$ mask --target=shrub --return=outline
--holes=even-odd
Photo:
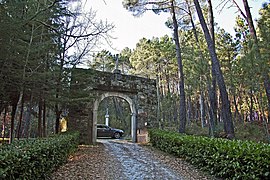
[[[0,147],[0,179],[43,179],[52,172],[55,168],[64,163],[67,159],[69,154],[73,152],[77,149],[78,143],[79,133],[64,133],[49,138],[39,139],[35,139],[23,140],[17,141],[10,145],[4,145]]]
[[[218,138],[212,138],[196,136],[182,135],[178,133],[152,129],[150,132],[150,141],[153,146],[161,150],[183,158],[202,169],[222,178],[235,179],[270,179],[270,145],[268,144],[251,142],[251,141],[230,140]]]

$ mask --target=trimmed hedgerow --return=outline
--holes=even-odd
[[[44,179],[54,170],[59,166],[65,162],[70,154],[76,150],[78,146],[79,133],[64,133],[49,138],[24,140],[17,141],[10,145],[4,145],[0,147],[0,179]]]
[[[188,161],[202,169],[218,177],[230,179],[270,179],[270,145],[268,144],[251,142],[251,141],[230,140],[218,138],[211,138],[198,136],[184,135],[178,133],[153,129],[149,131],[150,137],[150,141],[154,147],[179,157],[185,158]]]

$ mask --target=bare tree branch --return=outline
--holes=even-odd
[[[245,14],[241,9],[238,4],[237,4],[235,0],[232,0],[233,2],[236,6],[241,14],[244,18],[246,20],[247,20],[247,16]]]
[[[34,19],[35,18],[41,13],[48,10],[54,6],[55,6],[56,3],[60,2],[60,0],[54,0],[56,1],[52,2],[53,3],[46,8],[42,9],[34,14],[33,16],[29,18],[26,22],[28,22]]]
[[[84,38],[92,36],[96,36],[101,34],[103,33],[107,33],[115,27],[113,26],[105,26],[97,31],[97,32],[90,33],[86,34],[76,35],[64,33],[59,32],[59,30],[48,24],[44,22],[39,20],[35,20],[35,21],[40,23],[45,26],[49,28],[58,34],[63,34],[65,36],[75,38]]]

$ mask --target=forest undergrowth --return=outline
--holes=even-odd
[[[269,143],[269,140],[266,133],[265,128],[262,123],[261,123],[257,121],[252,121],[254,122],[238,122],[234,123],[235,131],[235,138],[241,140],[248,140],[256,142],[262,142]],[[209,127],[207,126],[202,127],[200,123],[193,122],[187,125],[186,133],[190,135],[209,136]],[[221,123],[216,126],[216,131],[215,136],[218,137],[222,137],[224,136],[223,129],[223,124]],[[268,124],[268,132],[270,129],[270,124]]]

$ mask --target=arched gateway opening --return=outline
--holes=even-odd
[[[103,94],[98,98],[96,99],[94,103],[93,114],[93,127],[92,131],[93,133],[92,137],[94,138],[92,140],[95,144],[97,137],[97,131],[96,127],[97,123],[97,114],[99,105],[102,100],[108,97],[118,97],[123,99],[127,101],[130,107],[131,113],[131,132],[132,142],[136,142],[137,140],[136,132],[137,128],[136,129],[137,119],[136,120],[137,115],[135,103],[133,100],[126,95],[121,93],[115,92],[108,92]]]
[[[79,131],[81,135],[81,143],[88,144],[94,144],[96,141],[96,137],[97,113],[99,105],[103,99],[111,96],[122,98],[128,102],[131,112],[131,135],[133,143],[137,141],[137,133],[144,128],[146,124],[156,128],[158,123],[156,117],[157,112],[156,81],[152,79],[144,78],[135,76],[125,75],[121,74],[118,70],[116,73],[105,72],[89,69],[74,69],[71,74],[70,103],[69,112],[68,129]]]

